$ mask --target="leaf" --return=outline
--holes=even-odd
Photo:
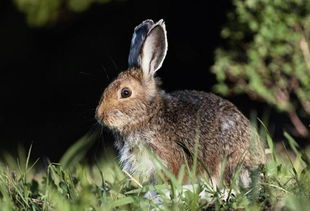
[[[287,139],[291,149],[292,149],[296,156],[300,156],[301,153],[299,152],[298,147],[299,147],[297,143],[292,137],[293,136],[291,136],[286,132],[284,132],[284,135],[286,139]]]
[[[88,149],[91,147],[95,140],[98,134],[95,132],[91,133],[88,133],[85,135],[70,147],[64,154],[60,160],[60,162],[64,167],[64,168],[75,165],[83,159],[86,154]]]
[[[114,208],[122,206],[129,204],[134,203],[134,201],[133,197],[125,197],[123,198],[122,198],[112,202],[109,206],[110,208]]]

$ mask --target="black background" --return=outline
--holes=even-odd
[[[55,161],[63,154],[66,149],[89,130],[95,126],[94,112],[101,94],[104,89],[119,72],[127,68],[127,57],[133,28],[144,20],[150,18],[156,21],[163,18],[167,25],[169,47],[167,56],[162,68],[158,73],[163,81],[163,88],[169,91],[180,89],[193,89],[211,91],[215,81],[214,75],[210,73],[210,68],[214,61],[214,50],[221,44],[220,30],[226,20],[226,13],[233,8],[228,0],[212,1],[170,1],[166,0],[156,1],[134,0],[136,1],[118,1],[100,5],[94,5],[87,12],[76,14],[70,14],[70,18],[59,21],[56,25],[42,28],[32,28],[27,25],[23,14],[19,13],[9,1],[1,1],[0,6],[0,131],[1,150],[14,150],[19,142],[26,147],[33,144],[33,156],[46,156]],[[243,96],[231,99],[247,116],[252,109],[262,110],[263,105],[255,103]],[[112,139],[108,137],[102,145],[110,145]]]

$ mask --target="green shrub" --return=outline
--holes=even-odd
[[[211,70],[216,76],[218,82],[215,87],[215,91],[224,95],[245,94],[256,100],[261,100],[275,107],[280,111],[287,112],[298,133],[303,136],[309,136],[309,130],[300,120],[298,116],[303,116],[309,119],[310,111],[310,51],[309,47],[310,35],[310,1],[304,0],[233,0],[234,10],[228,14],[228,21],[222,30],[221,34],[225,44],[220,48],[216,50],[215,57],[215,63]]]

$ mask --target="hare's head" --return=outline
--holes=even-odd
[[[111,128],[121,130],[125,126],[135,125],[149,118],[158,103],[159,97],[157,80],[155,76],[156,71],[160,68],[166,55],[167,49],[167,40],[165,26],[164,22],[161,20],[155,24],[152,20],[146,20],[135,28],[132,38],[128,61],[130,67],[125,71],[121,72],[118,76],[105,90],[96,111],[96,117],[99,122]]]

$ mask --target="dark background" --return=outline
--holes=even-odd
[[[101,94],[104,89],[119,72],[127,68],[127,57],[133,28],[144,20],[150,18],[156,21],[163,18],[167,25],[169,47],[167,57],[162,68],[158,73],[163,81],[163,88],[169,91],[179,89],[193,89],[211,91],[215,81],[214,75],[210,74],[210,68],[213,63],[214,51],[221,43],[220,30],[226,20],[226,13],[233,8],[228,0],[212,1],[197,1],[193,3],[189,1],[154,1],[137,0],[133,1],[118,1],[100,5],[94,5],[87,12],[74,14],[52,26],[40,28],[32,28],[27,25],[24,16],[8,1],[1,1],[0,6],[0,131],[1,150],[14,151],[19,142],[26,148],[33,144],[33,156],[45,156],[56,162],[66,149],[87,132],[97,126],[94,117],[94,112]],[[266,106],[262,104],[258,104],[243,96],[231,99],[247,116],[252,109],[264,110]],[[111,145],[112,139],[108,134],[104,142],[100,142],[101,147]],[[287,119],[276,119],[284,123]]]

